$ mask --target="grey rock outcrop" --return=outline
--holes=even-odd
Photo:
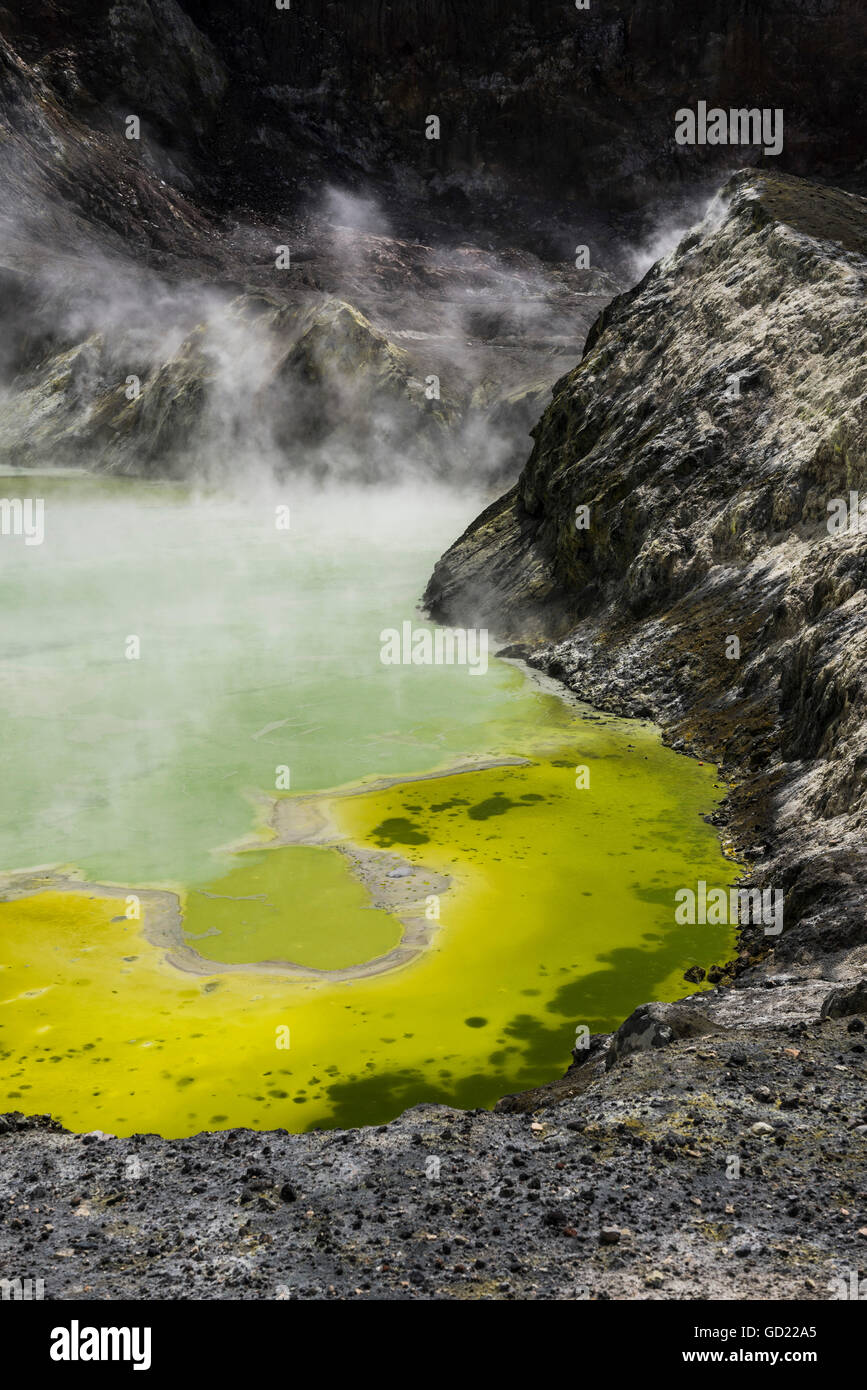
[[[700,1037],[718,1031],[712,1020],[698,1008],[682,1004],[651,1003],[641,1006],[628,1017],[612,1037],[606,1059],[608,1068],[634,1053],[667,1046],[677,1039]]]
[[[850,510],[867,492],[867,208],[864,199],[783,176],[746,171],[734,176],[700,225],[636,287],[606,307],[590,333],[581,363],[556,385],[552,403],[534,430],[535,448],[516,486],[478,518],[437,565],[425,598],[434,616],[454,623],[482,625],[530,645],[531,660],[601,707],[660,720],[671,743],[722,764],[733,786],[724,816],[730,839],[753,871],[752,883],[784,892],[785,931],[778,939],[749,928],[746,945],[802,964],[843,953],[860,959],[865,943],[867,768],[867,517]],[[845,527],[832,529],[845,503]]]
[[[852,985],[837,987],[828,994],[821,1009],[821,1018],[845,1018],[860,1014],[867,1014],[867,977]]]

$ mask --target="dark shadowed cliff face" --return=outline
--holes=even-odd
[[[554,399],[535,430],[535,447],[516,487],[478,519],[438,564],[426,596],[433,614],[452,622],[482,624],[541,648],[532,659],[602,706],[651,714],[666,725],[670,739],[723,762],[740,783],[732,798],[733,834],[763,883],[786,889],[786,931],[776,948],[777,958],[792,961],[853,947],[864,956],[864,830],[867,823],[865,669],[867,658],[867,517],[854,515],[855,492],[867,503],[867,202],[854,196],[779,176],[742,173],[732,179],[702,225],[630,292],[613,301],[590,332],[582,363],[555,386]],[[846,504],[845,529],[828,532]]]
[[[347,169],[388,178],[398,190],[424,192],[435,216],[439,200],[461,221],[487,193],[531,198],[563,208],[568,200],[630,207],[682,178],[726,168],[717,151],[676,149],[672,139],[674,110],[702,98],[722,106],[750,104],[787,107],[791,144],[782,167],[797,171],[852,167],[863,155],[863,63],[867,47],[867,16],[856,0],[803,0],[799,3],[732,4],[717,0],[698,5],[692,0],[595,0],[581,11],[568,0],[477,0],[472,4],[367,0],[293,7],[291,11],[186,0],[186,9],[212,41],[230,70],[244,82],[276,180],[287,155],[299,150],[298,176],[315,171],[320,150],[333,132]],[[427,115],[440,115],[443,138],[434,144],[422,139]]]
[[[242,5],[226,0],[23,0],[0,9],[0,33],[76,120],[107,133],[130,111],[140,115],[166,182],[230,208],[242,203],[269,216],[299,199],[318,196],[323,181],[377,186],[413,232],[483,225],[489,237],[502,228],[539,248],[573,246],[577,198],[585,231],[622,210],[668,200],[679,185],[718,181],[730,167],[762,160],[760,151],[674,144],[674,113],[683,105],[782,107],[787,121],[785,147],[774,167],[857,186],[864,178],[864,61],[867,54],[867,13],[859,0],[770,0],[758,5],[719,0],[594,0],[582,11],[565,0],[476,0],[472,3],[316,0],[279,11],[273,3]],[[440,140],[424,138],[428,115],[441,119]]]

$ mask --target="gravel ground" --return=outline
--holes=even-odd
[[[44,1278],[47,1299],[770,1299],[830,1300],[837,1280],[867,1269],[867,1108],[864,1018],[856,1016],[778,1028],[730,1030],[628,1055],[605,1072],[598,1057],[570,1074],[584,1091],[555,1101],[556,1088],[510,1101],[512,1113],[465,1112],[420,1105],[386,1127],[296,1135],[235,1130],[168,1142],[154,1136],[71,1135],[48,1119],[7,1115],[0,1123],[0,1187],[4,1217],[0,1231],[0,1266],[6,1278]]]

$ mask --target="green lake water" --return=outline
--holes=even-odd
[[[415,606],[435,560],[485,500],[430,492],[195,497],[178,487],[74,476],[0,479],[5,495],[45,497],[45,541],[29,548],[17,536],[0,539],[3,790],[0,800],[0,870],[61,869],[89,884],[168,890],[180,898],[186,944],[216,964],[206,975],[181,970],[123,912],[123,898],[53,885],[0,905],[0,1054],[9,1107],[53,1113],[72,1128],[179,1134],[232,1125],[302,1129],[314,1125],[380,1123],[419,1100],[490,1106],[501,1094],[562,1075],[578,1028],[611,1029],[639,1002],[687,993],[683,970],[731,955],[729,928],[674,926],[674,893],[699,879],[724,886],[736,875],[703,818],[723,795],[712,769],[669,752],[651,725],[598,716],[541,688],[512,664],[492,660],[484,677],[457,666],[384,666],[379,632],[420,620]],[[383,884],[396,855],[432,882],[447,879],[429,947],[409,963],[367,978],[317,978],[255,969],[259,961],[290,961],[322,971],[343,970],[387,954],[402,940],[402,922],[379,907],[335,844],[278,847],[264,828],[271,802],[328,791],[337,842],[363,847]],[[410,781],[471,759],[528,761]],[[290,530],[276,529],[275,507],[291,506]],[[590,768],[590,787],[575,788],[578,765]],[[425,914],[424,886],[408,915]],[[289,767],[291,788],[277,782],[277,769]]]

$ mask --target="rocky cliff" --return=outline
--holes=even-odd
[[[531,660],[598,705],[660,720],[671,743],[720,763],[734,785],[723,817],[729,836],[752,870],[752,881],[785,892],[785,931],[776,943],[747,931],[746,946],[789,968],[820,971],[834,958],[857,976],[866,962],[864,829],[867,812],[865,703],[867,523],[855,494],[867,499],[867,203],[861,198],[787,177],[744,171],[733,176],[701,224],[634,289],[614,300],[592,327],[581,363],[555,386],[553,401],[534,430],[533,452],[516,486],[475,521],[437,566],[425,599],[437,618],[463,624],[483,624],[524,646]]]

